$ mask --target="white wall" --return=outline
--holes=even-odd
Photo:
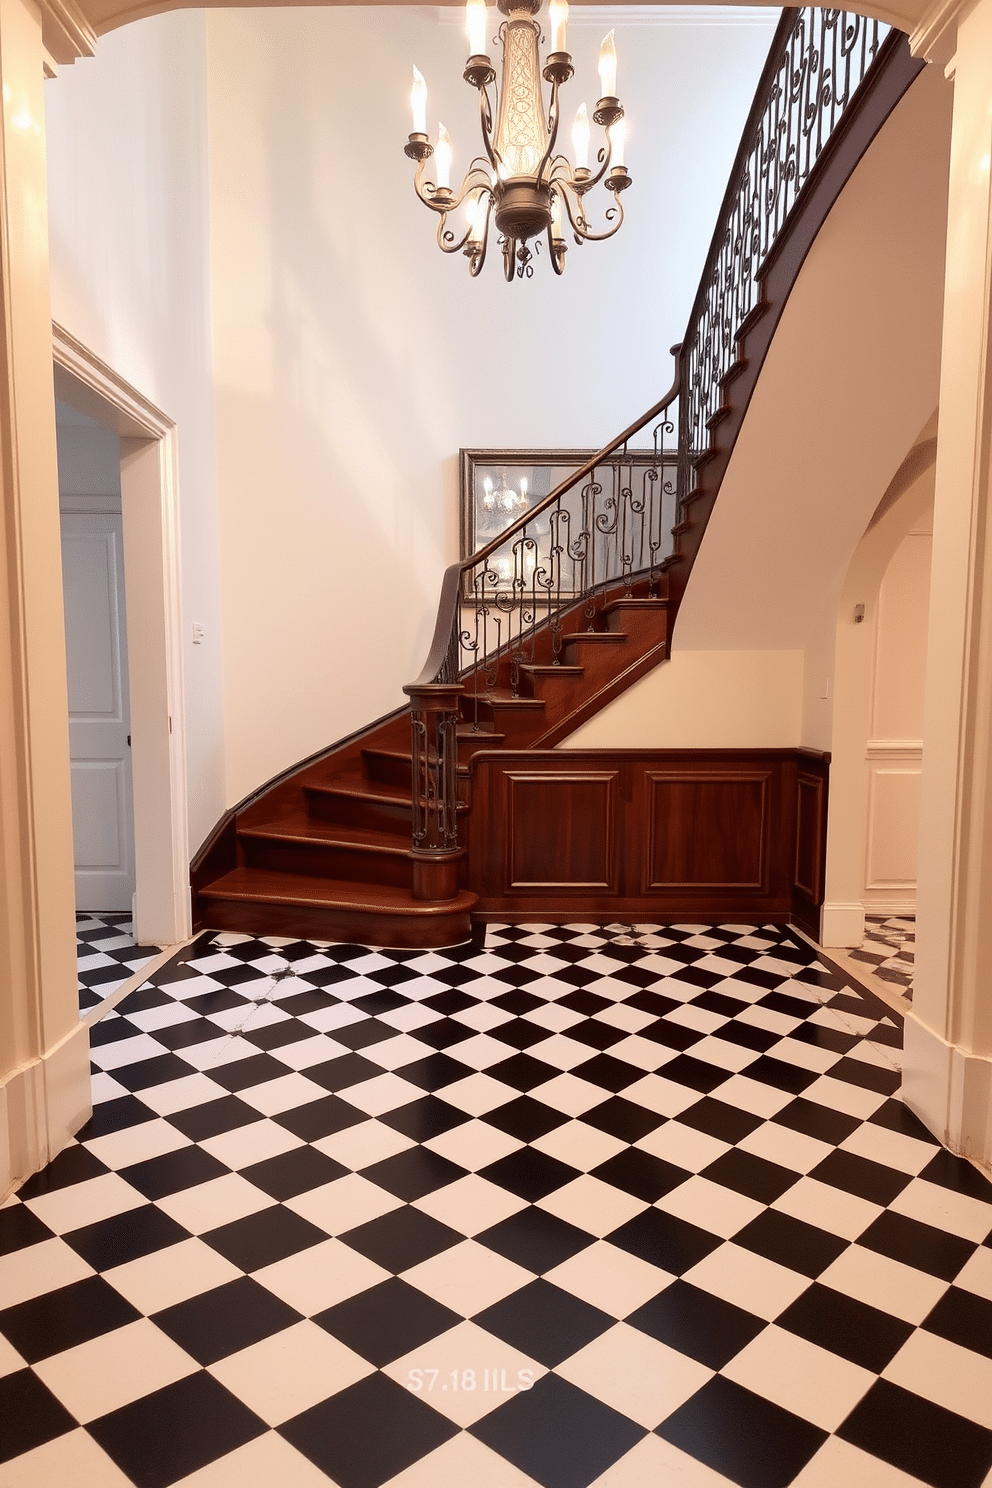
[[[178,424],[185,641],[184,645],[190,840],[195,847],[224,810],[222,676],[209,307],[207,128],[205,19],[202,13],[180,12],[136,23],[100,39],[97,56],[66,68],[46,84],[53,317]],[[206,642],[194,648],[190,645],[192,619],[205,625]]]
[[[727,651],[674,651],[669,662],[655,669],[563,742],[564,748],[773,748],[799,745],[802,719],[803,651]]]
[[[561,280],[541,260],[532,280],[506,285],[496,260],[473,282],[461,257],[445,258],[435,247],[436,220],[416,201],[403,145],[411,127],[407,99],[414,61],[428,77],[431,128],[441,116],[454,139],[456,173],[478,149],[477,102],[461,76],[466,50],[459,12],[364,7],[210,12],[207,19],[210,89],[211,245],[218,486],[223,590],[228,801],[234,801],[276,771],[397,706],[426,657],[443,567],[457,556],[458,447],[596,447],[647,408],[671,383],[670,345],[682,335],[739,135],[777,16],[767,11],[688,21],[676,13],[623,18],[617,26],[618,84],[630,117],[628,220],[615,241],[571,249]],[[578,75],[564,91],[568,113],[597,96],[595,57],[607,21],[584,22],[577,6],[568,31]]]

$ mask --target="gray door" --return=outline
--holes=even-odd
[[[122,519],[119,511],[61,512],[76,898],[77,910],[131,911],[134,888],[134,851],[122,531]]]

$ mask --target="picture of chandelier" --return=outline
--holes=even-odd
[[[531,241],[546,233],[550,259],[557,274],[564,272],[566,218],[576,243],[605,240],[618,232],[624,217],[620,194],[632,183],[623,162],[625,143],[624,110],[616,94],[616,54],[612,30],[604,40],[599,55],[600,96],[592,120],[605,128],[606,144],[597,152],[595,172],[589,166],[591,126],[585,103],[578,108],[572,131],[574,164],[556,150],[560,119],[559,88],[573,76],[572,58],[565,49],[568,0],[550,0],[551,48],[542,71],[540,61],[541,24],[535,19],[543,0],[497,0],[504,18],[497,37],[503,48],[501,81],[496,92],[496,71],[486,51],[487,11],[485,0],[467,0],[466,18],[470,52],[462,77],[479,91],[484,156],[474,158],[457,193],[450,188],[452,144],[444,125],[438,125],[436,146],[426,133],[427,93],[425,80],[415,66],[412,92],[413,128],[404,152],[417,163],[415,190],[420,200],[440,216],[437,245],[446,253],[464,252],[473,278],[485,263],[491,221],[500,237],[506,281],[533,274]],[[584,197],[601,180],[615,201],[606,211],[607,229],[592,232],[584,212]],[[458,231],[448,225],[450,215],[464,205],[468,224]],[[541,78],[551,85],[550,101],[546,113]],[[433,156],[435,180],[425,179],[427,163]]]

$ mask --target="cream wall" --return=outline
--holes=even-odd
[[[671,381],[669,347],[683,330],[734,151],[776,17],[769,12],[687,23],[673,12],[637,20],[627,9],[617,27],[619,85],[630,117],[628,220],[615,241],[571,249],[562,279],[540,260],[532,280],[506,285],[497,259],[472,282],[463,259],[437,252],[434,219],[415,199],[403,146],[411,127],[407,99],[412,62],[427,75],[431,128],[441,116],[454,139],[456,175],[478,148],[477,102],[460,77],[466,53],[461,15],[419,9],[347,8],[217,12],[208,15],[213,335],[224,630],[227,800],[232,802],[280,769],[392,709],[426,658],[444,566],[457,556],[458,447],[590,447],[602,443],[651,404]],[[594,96],[602,15],[590,25],[574,7],[568,34],[578,73],[565,92],[568,111]]]
[[[668,663],[656,668],[563,742],[562,748],[751,748],[790,747],[799,744],[802,718],[803,651],[674,651]]]
[[[137,23],[102,39],[96,57],[63,69],[45,85],[53,318],[177,424],[184,631],[183,651],[190,842],[198,843],[224,810],[222,670],[209,305],[206,22],[201,12],[180,12]],[[191,645],[192,621],[204,627],[204,644]]]

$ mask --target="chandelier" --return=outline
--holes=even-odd
[[[556,150],[559,128],[559,89],[574,73],[571,57],[564,47],[568,8],[567,0],[550,0],[551,49],[541,70],[539,48],[542,27],[535,19],[542,0],[497,0],[504,18],[497,35],[503,49],[501,82],[496,91],[496,71],[486,51],[487,11],[485,0],[467,0],[466,17],[470,53],[462,77],[479,91],[484,156],[474,158],[457,193],[450,187],[452,144],[445,127],[439,122],[436,145],[432,145],[426,128],[427,93],[425,80],[415,66],[411,100],[414,125],[404,152],[417,163],[415,190],[419,199],[439,216],[438,245],[446,253],[464,252],[473,278],[485,263],[491,221],[500,237],[506,281],[533,274],[531,241],[546,233],[550,259],[557,275],[564,270],[566,219],[577,244],[611,238],[624,222],[620,194],[632,183],[623,162],[625,141],[624,111],[616,93],[616,56],[612,30],[601,45],[598,68],[602,93],[592,119],[605,129],[606,143],[597,153],[595,171],[589,168],[590,120],[584,103],[576,113],[572,134],[574,164]],[[584,198],[601,180],[615,202],[606,212],[607,229],[593,232],[585,216]],[[465,205],[468,225],[457,231],[449,225],[449,215]],[[546,112],[541,77],[550,85],[550,100]],[[435,180],[424,179],[428,162],[433,156]]]

